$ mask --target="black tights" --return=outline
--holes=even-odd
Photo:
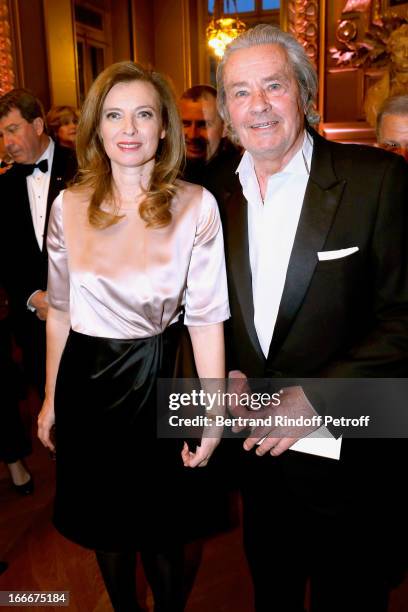
[[[184,608],[183,585],[183,566],[184,558],[183,547],[162,552],[142,551],[141,558],[145,573],[153,594],[155,605],[154,612],[182,612]],[[138,612],[142,610],[137,603],[135,574],[136,570],[136,553],[128,552],[117,553],[96,551],[97,561],[115,612]]]

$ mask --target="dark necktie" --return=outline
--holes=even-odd
[[[49,160],[45,159],[38,162],[40,163],[34,164],[26,164],[22,165],[22,170],[26,177],[32,174],[37,167],[41,172],[46,173],[48,170],[48,161]]]

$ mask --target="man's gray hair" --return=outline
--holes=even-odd
[[[218,94],[217,99],[219,112],[231,133],[231,128],[229,115],[226,103],[226,94],[224,80],[224,68],[229,57],[237,50],[261,45],[276,44],[281,46],[286,53],[288,60],[298,84],[300,96],[305,117],[309,124],[319,123],[319,116],[315,110],[315,103],[318,85],[318,80],[316,72],[304,49],[291,34],[284,32],[275,26],[267,24],[260,24],[250,29],[234,40],[228,46],[217,70],[217,88]]]
[[[376,125],[376,129],[377,141],[380,137],[380,134],[382,122],[383,117],[387,115],[392,115],[407,116],[407,123],[408,121],[408,95],[400,95],[387,98],[382,105],[377,116]]]

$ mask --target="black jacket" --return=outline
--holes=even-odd
[[[36,239],[30,208],[25,175],[21,164],[16,164],[6,173],[0,176],[1,217],[1,243],[0,276],[9,292],[14,313],[24,311],[29,297],[37,289],[45,290],[47,285],[47,270],[48,262],[46,246],[46,240],[48,221],[52,203],[59,193],[74,176],[77,168],[75,156],[71,150],[55,144],[47,202],[46,218],[43,245],[41,250]]]
[[[225,196],[225,235],[231,311],[230,348],[231,366],[240,369],[251,377],[268,376],[329,377],[407,377],[408,371],[408,174],[404,159],[375,148],[329,142],[313,131],[314,145],[311,169],[268,358],[264,358],[255,330],[248,245],[247,204],[238,180]],[[319,262],[317,252],[343,249],[358,246],[358,251],[347,257]]]

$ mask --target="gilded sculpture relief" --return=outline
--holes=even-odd
[[[395,10],[389,0],[347,0],[342,11],[342,20],[339,20],[336,31],[336,37],[339,44],[329,49],[332,58],[336,63],[336,67],[357,68],[364,70],[365,79],[364,110],[368,122],[374,127],[379,108],[388,95],[408,94],[408,3],[400,3],[399,10]],[[400,9],[406,4],[405,11]],[[356,13],[363,14],[361,18]]]
[[[389,55],[389,62],[383,76],[374,84],[369,88],[366,94],[364,104],[364,108],[367,120],[372,126],[375,126],[378,111],[388,96],[403,95],[408,94],[408,23],[401,26],[392,32],[387,42],[387,51]]]

